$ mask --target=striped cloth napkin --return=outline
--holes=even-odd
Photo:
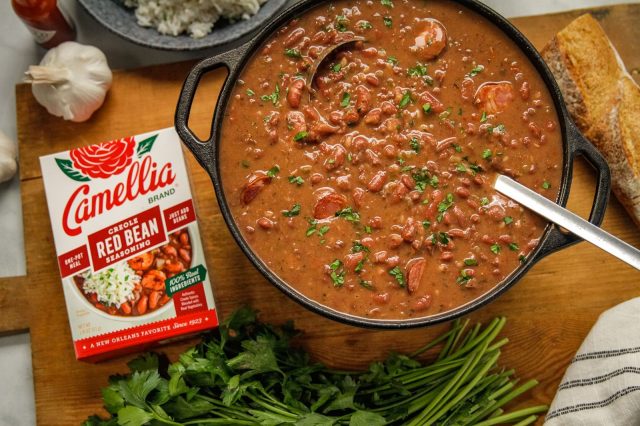
[[[582,344],[567,370],[563,378],[546,418],[545,426],[640,425],[640,297],[621,304],[603,313]]]

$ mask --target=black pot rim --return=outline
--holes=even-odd
[[[531,267],[548,254],[578,242],[578,238],[561,233],[555,225],[549,223],[542,234],[538,245],[520,266],[497,285],[472,301],[451,310],[428,316],[403,319],[376,319],[352,315],[330,308],[300,293],[270,270],[266,264],[255,254],[240,232],[227,203],[221,182],[217,147],[220,142],[220,131],[231,92],[239,75],[258,48],[279,28],[295,18],[330,0],[303,0],[284,11],[260,31],[255,37],[239,50],[220,58],[219,63],[229,67],[229,74],[218,99],[213,120],[210,140],[205,144],[196,140],[186,126],[188,119],[188,110],[185,105],[190,106],[199,76],[185,83],[176,115],[176,129],[203,167],[209,172],[223,217],[234,238],[246,256],[268,281],[288,296],[312,311],[331,319],[351,325],[368,328],[387,329],[402,329],[433,325],[455,319],[476,310],[494,300],[509,289],[525,275]],[[572,166],[575,155],[585,155],[599,172],[599,185],[590,220],[597,225],[601,224],[608,197],[610,180],[606,163],[579,133],[570,119],[559,88],[546,64],[534,46],[507,20],[492,9],[476,0],[453,0],[484,18],[499,29],[517,45],[525,54],[543,80],[554,101],[562,134],[563,151],[562,178],[556,201],[560,206],[566,206],[572,178]]]

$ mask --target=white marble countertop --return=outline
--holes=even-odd
[[[16,135],[16,122],[14,85],[21,80],[24,71],[28,65],[38,63],[45,51],[35,45],[30,34],[12,11],[9,1],[1,1],[0,6],[0,91],[0,129],[15,141]],[[0,338],[0,422],[0,426],[25,426],[35,424],[35,409],[32,379],[30,345],[28,333]],[[208,55],[214,51],[187,53],[158,51],[138,46],[119,38],[95,23],[74,0],[59,0],[70,13],[77,25],[79,42],[95,45],[104,51],[112,68],[121,69],[161,63],[169,63]],[[0,256],[0,277],[25,275],[25,266],[22,219],[18,177],[0,186],[0,241],[8,242]],[[507,17],[533,15],[608,4],[635,3],[639,0],[483,0],[490,6]]]

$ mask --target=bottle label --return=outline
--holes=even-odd
[[[51,30],[43,30],[32,27],[27,25],[28,30],[31,32],[37,43],[42,44],[47,42],[52,39],[55,35],[57,31]]]

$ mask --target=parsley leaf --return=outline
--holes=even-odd
[[[485,66],[479,65],[475,67],[474,67],[468,75],[471,77],[473,77],[477,75],[483,71]]]
[[[265,95],[261,96],[261,100],[264,101],[271,101],[273,105],[277,105],[279,98],[280,92],[280,88],[279,84],[276,84],[276,86],[275,90],[272,94],[268,95]]]
[[[476,259],[474,258],[468,258],[464,259],[464,264],[468,266],[476,266],[478,263]]]
[[[373,27],[371,23],[367,21],[362,21],[361,23],[360,21],[359,27],[363,29],[372,29]]]
[[[418,139],[414,137],[410,140],[410,145],[411,149],[417,153],[419,153],[421,148],[421,146]]]
[[[485,159],[490,159],[492,156],[492,151],[489,149],[485,149],[482,154],[482,158]]]
[[[444,214],[453,204],[453,195],[452,193],[448,193],[445,199],[438,204],[438,208],[437,208],[439,213],[436,218],[438,222],[441,222],[444,216]]]
[[[403,109],[411,102],[412,102],[411,96],[411,92],[408,90],[404,92],[403,96],[400,101],[399,106],[399,108]]]
[[[393,276],[398,283],[400,287],[404,288],[406,285],[405,278],[403,273],[398,266],[397,266],[387,272]]]
[[[350,104],[351,96],[348,92],[344,92],[342,98],[340,105],[344,108],[348,107]]]
[[[387,16],[386,15],[383,19],[384,24],[387,28],[391,28],[393,23],[392,18]]]
[[[342,218],[350,222],[359,222],[360,218],[359,214],[350,207],[347,207],[347,208],[340,210],[335,213],[335,216],[338,217]]]
[[[279,166],[275,165],[266,172],[267,176],[271,178],[275,178],[279,172],[280,170]]]
[[[509,245],[509,249],[512,251],[517,251],[519,250],[519,246],[515,243],[510,243]]]
[[[332,68],[333,72],[338,73],[342,68],[342,67],[341,63],[336,63]]]
[[[332,280],[335,287],[341,287],[344,285],[346,272],[344,271],[343,264],[338,258],[329,265],[331,270],[330,276]]]
[[[491,252],[492,252],[497,255],[498,254],[500,253],[501,249],[500,245],[496,243],[497,244],[493,244],[490,248]]]
[[[473,277],[464,269],[462,269],[456,281],[459,285],[466,285]]]
[[[381,0],[381,4],[384,6],[391,8],[395,7],[394,6],[393,2],[390,0]]]
[[[285,55],[291,58],[295,58],[297,59],[302,58],[302,54],[301,53],[298,49],[290,48],[286,48],[285,51]]]
[[[255,92],[251,89],[247,89],[246,92],[247,95],[251,97],[255,95]]]
[[[282,212],[283,216],[287,217],[291,217],[298,216],[301,210],[301,205],[297,203],[295,203],[291,209],[292,210],[286,210]]]
[[[503,220],[506,225],[508,225],[512,223],[513,222],[513,218],[509,216],[505,216]]]
[[[303,140],[307,138],[308,136],[308,132],[306,131],[299,131],[294,137],[294,141],[298,142]]]
[[[551,184],[547,181],[545,179],[542,184],[542,188],[546,190],[551,188]]]
[[[422,108],[425,114],[430,114],[432,111],[432,107],[430,103],[426,103],[422,105]]]
[[[427,66],[426,66],[419,62],[417,62],[416,66],[408,69],[407,72],[409,76],[414,77],[421,77],[426,75],[428,71]]]
[[[298,176],[289,176],[288,179],[289,183],[295,184],[299,186],[303,185],[304,184],[304,180],[302,177]]]

